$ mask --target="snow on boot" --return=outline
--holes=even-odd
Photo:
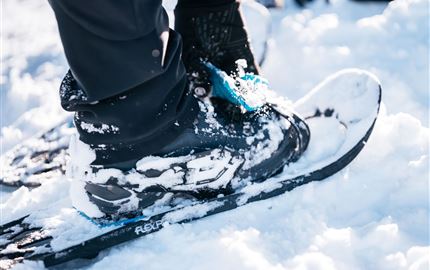
[[[197,200],[211,199],[217,196],[229,194],[249,183],[262,181],[280,172],[285,165],[298,159],[306,148],[309,140],[309,131],[305,123],[297,115],[281,113],[266,104],[253,111],[242,112],[239,117],[231,114],[231,109],[226,108],[230,102],[213,97],[199,101],[200,111],[192,127],[188,128],[173,142],[154,154],[138,161],[135,168],[127,171],[113,168],[103,168],[89,165],[96,155],[91,149],[76,138],[70,145],[71,161],[68,172],[73,181],[71,196],[75,207],[87,216],[100,222],[115,221],[124,218],[128,219],[142,216],[145,211],[154,212],[154,208],[173,207]]]

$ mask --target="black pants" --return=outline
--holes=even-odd
[[[198,112],[198,106],[193,96],[189,93],[185,75],[185,69],[181,60],[181,37],[168,27],[168,17],[159,0],[49,0],[57,19],[60,34],[70,71],[66,76],[60,89],[62,105],[66,110],[75,112],[75,123],[82,141],[90,145],[96,150],[97,158],[93,164],[112,165],[154,153],[177,137],[183,129],[190,125]]]

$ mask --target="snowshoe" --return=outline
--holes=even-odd
[[[95,224],[94,220],[89,220],[73,208],[68,197],[20,218],[15,214],[5,212],[4,220],[10,222],[0,226],[0,268],[6,268],[25,260],[43,261],[45,266],[52,266],[80,258],[89,258],[97,256],[98,252],[121,243],[150,234],[162,229],[166,224],[185,223],[233,209],[254,202],[271,198],[313,181],[320,181],[326,179],[346,167],[361,152],[372,132],[378,114],[381,98],[381,90],[378,80],[372,75],[362,70],[346,70],[331,76],[300,100],[294,104],[294,109],[302,114],[307,120],[312,135],[307,149],[298,160],[285,166],[283,172],[261,182],[250,181],[230,194],[206,200],[185,200],[174,207],[161,203],[156,207],[147,207],[140,217],[125,219],[106,225]],[[59,189],[67,188],[69,181],[62,178],[52,182]],[[273,99],[272,107],[286,114],[284,103]],[[33,191],[43,194],[49,195],[49,189],[38,189]]]

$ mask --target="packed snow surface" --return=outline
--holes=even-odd
[[[305,10],[296,9],[288,0],[286,10],[273,11],[273,30],[269,53],[263,71],[275,90],[294,101],[298,100],[325,77],[342,68],[356,67],[369,70],[380,79],[383,89],[383,107],[373,133],[366,147],[349,168],[322,182],[309,184],[276,198],[248,205],[235,210],[185,225],[172,225],[155,234],[105,251],[88,269],[260,269],[428,269],[430,257],[429,236],[429,60],[429,0],[396,0],[387,5],[383,3],[359,3],[342,0],[333,0],[330,6],[319,0]],[[58,86],[67,69],[53,16],[46,1],[36,0],[17,0],[2,2],[4,19],[2,23],[1,130],[2,152],[7,150],[39,130],[51,126],[62,119],[64,114],[59,105]],[[1,193],[0,218],[2,223],[36,210],[54,206],[58,209],[71,204],[68,194],[70,182],[64,177],[33,190],[22,188],[17,190],[3,189]],[[63,212],[58,212],[61,217],[69,216],[69,226],[83,226],[80,235],[63,235],[73,244],[82,236],[94,234],[94,227],[75,223],[82,221],[65,207]],[[42,224],[54,230],[62,219],[43,211],[37,213],[50,218],[48,224]],[[255,20],[254,13],[247,22],[249,28],[261,30],[261,20]],[[43,269],[40,263],[26,262],[15,269]],[[343,136],[340,128],[336,136]],[[62,246],[54,240],[53,245]],[[170,0],[167,6],[171,10]]]

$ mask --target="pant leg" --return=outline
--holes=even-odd
[[[82,141],[90,145],[96,150],[97,158],[94,164],[108,165],[137,158],[154,153],[179,135],[184,128],[191,124],[198,110],[197,103],[188,90],[184,67],[180,57],[182,48],[180,35],[168,28],[168,17],[161,5],[161,0],[49,0],[55,13],[65,53],[70,69],[59,89],[63,108],[75,112],[75,123]]]

